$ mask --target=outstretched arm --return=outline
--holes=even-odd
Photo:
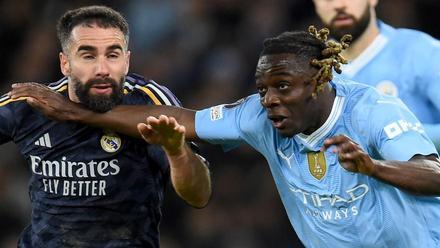
[[[211,184],[209,170],[203,159],[192,151],[185,142],[184,136],[185,134],[185,127],[177,122],[173,117],[169,117],[161,114],[159,118],[149,117],[146,119],[146,123],[139,123],[137,127],[142,136],[148,143],[161,145],[165,152],[170,164],[170,171],[172,184],[177,194],[188,203],[193,206],[199,208],[205,207],[211,197]]]
[[[52,90],[44,85],[36,83],[20,83],[13,85],[10,94],[11,98],[16,99],[22,97],[26,97],[27,102],[33,107],[41,112],[48,117],[60,121],[74,121],[97,127],[110,129],[134,137],[141,137],[137,129],[137,124],[145,121],[150,116],[158,116],[162,114],[175,117],[177,121],[186,127],[186,138],[192,140],[196,138],[194,123],[195,115],[195,111],[174,106],[144,105],[124,105],[118,106],[111,110],[105,113],[96,113],[86,108],[80,104],[71,101],[59,93]]]
[[[374,160],[356,143],[346,136],[339,135],[328,139],[324,143],[323,150],[327,149],[331,146],[335,146],[333,151],[338,154],[338,158],[341,165],[348,171],[360,173],[376,178],[384,182],[407,191],[411,193],[425,195],[440,195],[440,161],[436,156],[432,155],[429,156],[417,155],[413,157],[408,161],[403,162],[399,161],[379,160]]]

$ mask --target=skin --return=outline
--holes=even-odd
[[[337,33],[341,35],[347,33],[355,34],[352,42],[349,48],[343,51],[342,54],[346,59],[351,60],[360,55],[379,34],[379,29],[377,25],[377,19],[375,10],[378,0],[313,0],[315,7],[315,11],[324,25],[330,29],[330,33]],[[360,24],[362,17],[368,15],[369,15],[368,24],[365,29],[362,29]]]
[[[261,98],[261,104],[267,110],[268,116],[274,127],[283,135],[289,137],[299,133],[310,134],[322,125],[329,116],[335,97],[335,91],[326,83],[323,91],[319,92],[315,100],[310,93],[315,92],[317,85],[310,80],[317,70],[300,61],[294,54],[279,54],[277,55],[266,55],[260,58],[257,68],[256,76],[257,88]],[[440,160],[434,155],[425,156],[417,154],[408,161],[393,161],[375,160],[348,136],[338,135],[325,140],[322,147],[323,151],[329,149],[338,154],[338,158],[342,167],[349,171],[364,174],[376,178],[396,187],[414,194],[431,195],[440,195]],[[75,108],[75,113],[67,112],[60,116],[66,120],[79,121],[89,125],[108,128],[132,134],[134,127],[144,136],[149,134],[148,125],[151,120],[148,116],[155,116],[162,114],[173,116],[184,126],[190,129],[187,137],[195,138],[194,124],[195,112],[191,110],[167,106],[120,106],[105,114],[97,114],[82,108]],[[42,87],[28,84],[14,87],[11,96],[16,98],[30,95],[36,99],[31,104],[46,114],[53,112],[51,108],[53,102],[63,109],[67,100]],[[140,122],[147,122],[146,126],[142,124],[136,125]],[[50,102],[56,97],[56,101]],[[124,122],[119,120],[125,118]]]
[[[256,85],[260,98],[262,106],[267,110],[268,117],[272,122],[273,125],[282,135],[290,137],[296,134],[301,133],[310,134],[321,126],[322,126],[330,113],[335,94],[334,90],[328,87],[323,92],[319,92],[321,97],[317,99],[312,98],[312,94],[316,89],[317,86],[315,82],[311,82],[311,78],[318,70],[302,62],[293,54],[278,54],[276,55],[266,55],[261,57],[257,66],[256,73]],[[298,68],[308,68],[305,70],[298,70]],[[313,108],[315,111],[308,111]]]
[[[126,75],[129,69],[130,51],[127,50],[127,45],[122,32],[116,28],[101,28],[94,24],[91,26],[84,26],[80,25],[73,28],[66,50],[59,54],[61,72],[68,77],[69,83],[68,93],[71,100],[75,102],[80,102],[74,90],[73,84],[79,82],[84,83],[96,79],[103,80],[90,89],[89,95],[102,95],[109,96],[113,90],[105,79],[111,79],[115,81],[120,85],[123,83],[119,80]]]
[[[209,171],[205,165],[201,166],[188,166],[191,165],[201,165],[200,158],[186,145],[185,138],[185,134],[186,130],[184,126],[179,124],[173,117],[169,117],[161,114],[158,118],[151,116],[147,118],[145,123],[139,123],[137,127],[143,139],[150,144],[154,144],[161,145],[165,151],[169,160],[173,187],[178,195],[183,198],[191,205],[195,207],[202,208],[207,204],[211,194],[210,180]],[[203,189],[204,194],[194,194],[196,188]]]

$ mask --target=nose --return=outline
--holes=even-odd
[[[99,77],[106,77],[110,75],[109,67],[108,63],[105,58],[99,58],[97,61],[95,75]]]
[[[261,102],[263,106],[263,107],[268,108],[272,108],[279,105],[280,104],[280,100],[277,94],[276,94],[270,89],[268,89],[265,95],[262,97]]]
[[[346,0],[334,0],[332,1],[333,3],[333,7],[336,9],[341,10],[346,8]]]

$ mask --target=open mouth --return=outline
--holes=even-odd
[[[267,119],[271,120],[273,126],[278,129],[283,128],[285,125],[285,121],[287,118],[283,116],[273,115],[267,117],[269,118]]]
[[[113,89],[112,84],[108,83],[101,83],[99,84],[93,84],[91,88],[90,86],[90,92],[93,94],[103,94],[107,95],[112,93],[113,91]]]

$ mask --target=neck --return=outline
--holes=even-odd
[[[319,93],[318,94],[317,99],[311,101],[315,101],[315,105],[313,109],[316,109],[320,114],[317,115],[317,119],[314,121],[314,125],[304,132],[303,133],[307,135],[311,134],[319,128],[324,125],[325,121],[326,122],[330,115],[336,95],[336,91],[335,90],[330,84],[331,83],[327,83],[323,90]]]
[[[76,94],[75,89],[73,86],[74,82],[72,82],[71,78],[68,78],[68,96],[71,101],[78,103],[80,102]]]
[[[342,56],[350,61],[358,57],[374,40],[379,34],[379,27],[378,27],[376,18],[373,13],[369,24],[366,30],[354,41],[350,44],[349,48],[348,48],[342,52]]]

